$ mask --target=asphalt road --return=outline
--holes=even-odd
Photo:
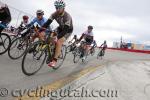
[[[12,60],[8,57],[7,53],[3,55],[0,56],[0,89],[3,88],[7,89],[8,91],[8,96],[6,97],[0,97],[0,100],[12,100],[12,91],[18,89],[22,90],[26,89],[35,88],[38,86],[41,86],[50,84],[61,79],[69,76],[75,73],[81,72],[80,71],[90,67],[97,66],[109,63],[110,62],[115,62],[120,61],[124,62],[124,61],[128,62],[135,61],[148,61],[150,60],[150,56],[149,54],[135,53],[126,52],[114,50],[107,50],[106,53],[105,57],[101,60],[99,60],[96,58],[96,54],[93,56],[89,56],[88,58],[88,62],[83,64],[83,63],[80,62],[76,64],[73,63],[73,57],[71,54],[67,55],[67,57],[62,67],[57,70],[56,71],[50,68],[45,64],[41,70],[36,74],[32,76],[29,77],[23,74],[21,70],[21,64],[22,58],[18,60]],[[128,70],[130,70],[129,68]]]

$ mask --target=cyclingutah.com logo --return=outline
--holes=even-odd
[[[44,87],[38,87],[34,89],[15,89],[10,92],[13,98],[14,97],[21,97],[25,96],[32,97],[42,97],[40,98],[47,97],[57,98],[74,97],[92,97],[96,98],[94,97],[98,98],[96,97],[107,98],[117,98],[118,96],[118,91],[114,89],[115,90],[111,89],[99,89],[97,90],[93,89],[91,90],[84,87],[82,87],[79,89],[72,89],[69,87],[66,89],[61,89],[54,91],[47,89],[42,88]],[[8,96],[8,90],[5,88],[1,88],[0,91],[0,97],[4,97]]]

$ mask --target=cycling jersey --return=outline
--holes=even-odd
[[[93,32],[90,32],[86,31],[82,34],[84,35],[85,42],[86,40],[87,45],[91,45],[93,41],[93,35],[94,37]]]
[[[54,20],[55,19],[57,23],[58,23],[60,28],[63,29],[65,25],[69,26],[71,32],[73,28],[72,20],[71,16],[66,12],[65,11],[63,15],[58,15],[55,11],[50,17],[49,19]]]
[[[103,43],[100,47],[102,47],[103,51],[104,50],[107,48],[107,44]]]
[[[45,28],[51,24],[54,19],[56,20],[56,21],[59,25],[59,27],[57,29],[58,35],[58,39],[63,38],[61,37],[65,37],[67,39],[71,34],[73,30],[73,28],[72,17],[70,15],[70,13],[69,15],[66,11],[61,15],[60,15],[56,12],[55,12],[50,16],[48,20],[43,26],[44,28],[45,26]]]
[[[29,24],[24,22],[24,21],[22,21],[19,27],[25,27]]]
[[[93,33],[94,32],[90,32],[89,34],[88,30],[83,33],[84,34],[88,37],[89,36],[94,36]]]
[[[97,45],[96,41],[94,40],[92,44],[93,44],[92,48],[95,48]]]
[[[1,21],[0,25],[1,23],[0,28],[0,34],[4,28],[7,27],[8,23],[9,24],[11,20],[11,15],[8,7],[7,6],[3,8],[2,9],[0,4],[0,21]]]
[[[2,21],[2,23],[8,24],[11,21],[11,15],[8,7],[4,7],[4,8],[2,8],[0,7],[0,21]],[[1,5],[0,5],[1,6]]]
[[[41,26],[45,25],[44,24],[47,20],[47,19],[43,17],[40,21],[38,18],[34,18],[30,23],[29,26],[31,26],[35,24],[33,23],[37,23]]]

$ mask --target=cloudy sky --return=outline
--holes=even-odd
[[[149,29],[150,23],[150,8],[149,3],[150,5],[150,0],[65,0],[67,5],[66,10],[66,11],[70,13],[73,18],[74,26],[74,30],[73,34],[76,34],[81,35],[82,32],[86,30],[86,28],[89,24],[94,26],[94,30],[93,30],[96,41],[97,40],[98,44],[102,43],[102,41],[107,40],[109,45],[111,46],[113,41],[120,41],[120,37],[122,36],[124,41],[129,42],[143,43],[150,44],[150,27]],[[1,0],[1,1],[6,3],[12,7],[13,7],[28,13],[32,15],[35,15],[36,10],[39,9],[43,9],[45,12],[45,17],[49,17],[51,13],[55,11],[55,9],[53,5],[54,0]],[[19,14],[19,13],[19,12],[13,9],[11,11],[13,15],[11,16],[15,16]],[[18,17],[14,17],[14,21],[16,24],[16,18]],[[56,25],[55,21],[54,23],[53,22],[54,26]],[[24,13],[20,13],[21,15],[20,16]]]

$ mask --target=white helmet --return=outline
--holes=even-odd
[[[44,11],[40,9],[41,10],[37,10],[36,14],[39,14],[44,15]]]
[[[54,2],[54,6],[57,8],[65,8],[66,4],[65,3],[63,0],[57,0]]]

